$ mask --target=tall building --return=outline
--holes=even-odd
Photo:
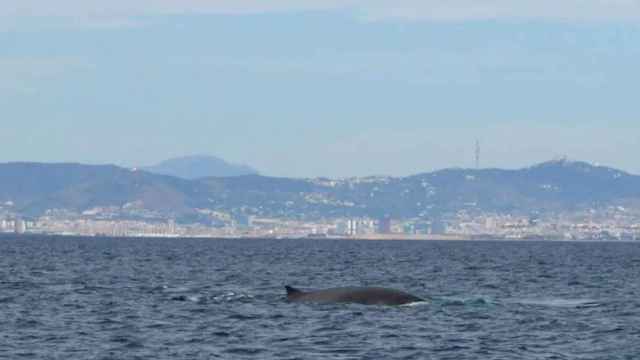
[[[27,229],[26,222],[23,220],[16,220],[15,223],[15,228],[14,230],[16,234],[23,234],[25,233]]]
[[[446,223],[441,220],[437,219],[435,219],[431,221],[430,234],[439,235],[445,234],[447,233],[447,229],[448,227]]]
[[[248,215],[240,214],[235,217],[235,225],[238,227],[242,229],[246,229],[251,228],[252,224],[252,217]]]
[[[383,218],[379,219],[378,224],[378,233],[383,234],[390,234],[392,233],[391,224],[391,217],[389,216],[384,216]]]
[[[348,226],[348,235],[353,236],[357,235],[358,233],[358,221],[354,219],[350,219],[347,224]]]

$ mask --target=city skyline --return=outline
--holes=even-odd
[[[265,175],[294,177],[387,175],[400,176],[451,167],[475,167],[474,141],[482,143],[482,167],[519,168],[561,156],[599,163],[640,175],[640,166],[634,158],[640,143],[635,90],[640,79],[636,64],[640,62],[640,11],[634,3],[606,4],[594,0],[561,6],[547,2],[495,3],[479,8],[462,1],[437,6],[428,2],[351,1],[255,2],[146,1],[130,5],[117,1],[102,5],[68,0],[54,6],[27,1],[0,10],[0,116],[2,120],[0,161],[108,163],[129,167],[150,165],[169,158],[192,154],[212,154],[235,163],[249,163]]]

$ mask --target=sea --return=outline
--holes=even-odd
[[[0,359],[475,359],[640,359],[640,243],[441,241],[261,240],[78,238],[28,236],[0,238]],[[284,285],[310,290],[342,286],[381,286],[404,290],[429,301],[397,307],[348,304],[287,303]]]

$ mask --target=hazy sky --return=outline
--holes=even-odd
[[[282,176],[346,176],[379,174],[406,175],[450,166],[473,166],[475,139],[482,141],[482,166],[519,168],[560,156],[606,164],[640,174],[640,100],[640,1],[636,0],[474,0],[422,1],[293,0],[283,1],[119,0],[0,0],[0,161],[73,161],[131,166],[150,164],[171,157],[192,154],[209,154],[252,165],[266,174]]]

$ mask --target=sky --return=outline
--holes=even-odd
[[[149,165],[171,157],[205,153],[253,166],[266,175],[299,177],[387,175],[402,176],[451,167],[474,167],[475,140],[481,141],[481,167],[521,168],[562,156],[602,164],[640,174],[640,115],[637,92],[640,82],[640,0],[493,0],[403,1],[381,0],[242,0],[135,0],[57,0],[0,0],[0,162],[18,161],[108,163],[131,167]]]

